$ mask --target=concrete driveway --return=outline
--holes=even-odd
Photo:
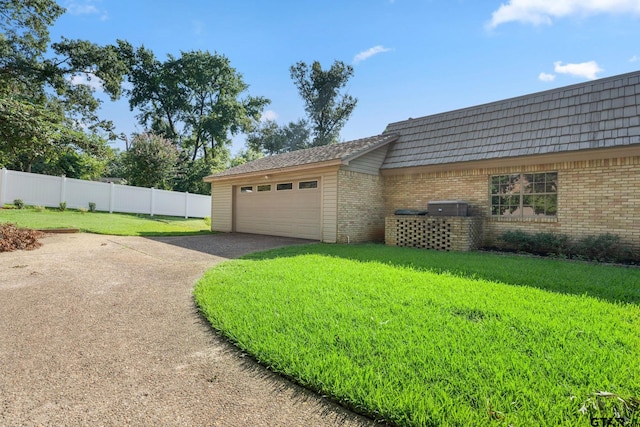
[[[41,249],[0,254],[0,426],[134,425],[139,426],[367,426],[373,423],[271,373],[216,335],[198,315],[191,294],[194,283],[206,269],[220,262],[249,252],[302,242],[294,239],[238,234],[221,234],[209,236],[148,238],[73,234],[45,236]]]

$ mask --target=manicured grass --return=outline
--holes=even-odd
[[[38,229],[75,228],[85,232],[113,235],[138,235],[142,236],[161,235],[181,235],[204,234],[210,233],[209,226],[205,220],[194,218],[186,219],[178,217],[156,216],[98,212],[83,212],[75,210],[61,211],[57,209],[37,209],[29,207],[22,209],[0,209],[0,223],[13,223],[20,227]]]
[[[594,395],[601,391],[615,393],[631,403],[640,395],[640,269],[481,253],[461,254],[369,245],[309,245],[260,253],[216,266],[201,279],[194,290],[196,301],[213,326],[265,365],[354,408],[397,425],[425,426],[454,425],[590,425],[590,416],[614,416],[606,411],[593,411],[592,402],[609,398]],[[619,400],[609,399],[608,404],[622,404]],[[591,412],[581,413],[584,404]]]

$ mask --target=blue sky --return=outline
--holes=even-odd
[[[381,133],[388,123],[452,110],[637,70],[640,66],[640,0],[326,0],[322,1],[286,0],[269,2],[256,0],[58,0],[68,11],[52,27],[52,38],[82,38],[102,45],[120,39],[152,49],[159,59],[164,60],[167,54],[179,55],[180,51],[205,50],[226,55],[250,86],[248,93],[272,99],[265,116],[284,124],[304,116],[303,104],[289,76],[289,67],[298,61],[312,62],[317,59],[326,69],[337,59],[353,65],[355,72],[347,91],[359,100],[355,111],[341,133],[341,140],[351,140]],[[103,103],[102,117],[113,120],[118,131],[127,134],[142,130],[125,100]],[[244,137],[234,137],[233,154],[244,148]]]

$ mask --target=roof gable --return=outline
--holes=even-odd
[[[389,124],[383,135],[388,133],[399,134],[398,140],[390,147],[382,169],[437,165],[450,163],[575,151],[580,150],[627,146],[640,143],[640,72],[626,74],[449,112]]]
[[[211,181],[217,178],[236,176],[254,173],[279,170],[307,165],[322,165],[328,162],[349,162],[395,140],[398,136],[387,132],[385,135],[379,135],[347,142],[316,147],[268,156],[234,167],[213,175],[206,177],[204,181]]]

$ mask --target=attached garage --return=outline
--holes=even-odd
[[[319,178],[301,180],[252,184],[246,185],[234,186],[234,228],[236,232],[259,234],[267,234],[290,237],[296,237],[314,240],[321,240],[321,187]]]
[[[205,178],[212,186],[212,203],[211,218],[213,231],[275,235],[331,242],[371,240],[371,236],[362,234],[357,228],[368,234],[371,229],[384,228],[384,218],[376,214],[374,228],[368,214],[368,210],[379,212],[382,205],[382,188],[379,170],[385,157],[388,145],[396,136],[385,135],[265,157]],[[338,192],[339,182],[344,182],[343,187]],[[353,215],[359,218],[354,222]]]

